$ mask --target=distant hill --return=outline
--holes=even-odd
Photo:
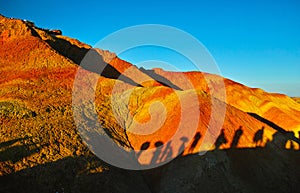
[[[300,103],[300,98],[298,97],[292,97],[292,100],[293,98],[296,102]]]

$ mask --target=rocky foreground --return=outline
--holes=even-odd
[[[140,69],[129,63],[120,59],[110,52],[99,49],[94,49],[90,46],[51,30],[38,28],[31,22],[0,16],[0,192],[98,192],[131,193],[150,192],[154,193],[181,192],[250,192],[300,192],[299,184],[300,178],[299,159],[300,105],[296,100],[284,95],[268,93],[260,89],[254,89],[215,75],[198,72],[168,72],[161,69],[144,70]],[[75,110],[80,116],[82,130],[89,129],[96,120],[102,127],[92,127],[105,133],[121,148],[129,152],[135,152],[138,164],[146,168],[152,164],[168,162],[157,168],[139,171],[122,169],[111,165],[98,158],[86,144],[87,140],[79,131],[74,116]],[[86,100],[85,95],[81,91],[92,90],[95,94],[95,101]],[[73,106],[77,99],[82,102],[79,111]],[[78,90],[74,89],[75,80],[79,80]],[[88,83],[96,79],[96,88]],[[96,111],[97,117],[93,116],[92,109]],[[87,66],[82,65],[83,60],[88,62]],[[74,99],[74,94],[81,96]],[[221,120],[222,127],[218,128]],[[224,90],[220,89],[225,84]]]

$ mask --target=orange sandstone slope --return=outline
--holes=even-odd
[[[300,98],[298,97],[292,97],[292,99],[293,99],[298,103],[300,103]]]
[[[223,101],[245,112],[250,113],[254,113],[272,122],[289,131],[293,131],[296,135],[300,129],[300,104],[291,98],[283,94],[269,93],[257,88],[251,88],[241,84],[225,78],[215,75],[206,73],[194,72],[171,72],[165,71],[161,69],[153,69],[156,73],[165,77],[172,81],[173,83],[186,90],[187,89],[193,88],[203,90],[209,93]],[[221,87],[223,83],[225,86],[226,97],[221,91],[217,90]],[[210,91],[207,82],[209,82],[216,90]],[[192,84],[188,83],[191,82]]]
[[[31,155],[25,159],[33,159],[44,158],[35,163],[44,163],[63,158],[67,156],[83,155],[84,146],[80,140],[74,141],[74,137],[79,138],[73,118],[72,101],[72,90],[76,72],[81,69],[84,75],[90,75],[97,80],[95,108],[98,114],[98,118],[103,127],[109,132],[111,137],[121,146],[139,151],[140,147],[146,142],[150,143],[149,149],[157,142],[171,145],[175,153],[183,149],[186,154],[209,150],[216,148],[228,148],[232,146],[241,148],[248,147],[255,147],[255,135],[263,126],[265,130],[261,145],[271,140],[276,130],[246,113],[251,111],[263,116],[271,110],[258,105],[253,99],[231,102],[229,91],[237,88],[233,96],[243,93],[251,92],[261,100],[271,100],[246,87],[225,79],[228,105],[217,99],[217,93],[209,93],[208,87],[201,74],[192,72],[185,73],[190,79],[196,90],[192,89],[190,85],[179,77],[180,73],[171,73],[160,70],[150,71],[139,69],[131,64],[116,57],[112,53],[98,49],[93,49],[89,46],[74,39],[52,33],[50,30],[42,29],[35,26],[31,22],[6,18],[1,16],[0,55],[0,83],[1,121],[1,142],[29,136],[38,139],[44,143],[38,153]],[[89,121],[95,118],[89,114],[89,103],[82,104],[82,113]],[[218,145],[214,145],[220,132],[221,126],[224,130],[225,142]],[[84,90],[93,89],[89,79],[81,82],[80,89]],[[88,61],[89,67],[79,67],[81,61],[86,54],[94,60]],[[149,163],[153,152],[148,154],[139,160],[144,164]],[[216,86],[221,77],[209,75]],[[283,113],[290,112],[291,105],[285,108],[277,109]],[[197,132],[202,137],[193,145],[194,136]],[[242,134],[236,142],[235,136],[238,129],[242,130]],[[224,123],[222,121],[222,107],[226,107]],[[21,163],[15,170],[20,170],[27,166]],[[296,115],[285,115],[296,117],[290,121],[297,125]],[[66,142],[57,146],[56,142],[62,139]],[[265,93],[269,98],[274,95]],[[222,125],[217,126],[220,120]],[[199,102],[199,107],[194,104]],[[212,102],[215,106],[212,110]],[[294,108],[295,113],[299,112]],[[181,138],[185,138],[184,143]]]
[[[227,105],[217,92],[210,91],[202,76],[207,74],[198,72],[176,73],[159,70],[149,71],[137,68],[131,64],[116,57],[112,53],[91,47],[74,39],[57,34],[45,29],[38,28],[31,22],[6,18],[0,15],[0,188],[5,192],[94,192],[100,189],[104,192],[185,192],[197,192],[198,186],[209,192],[209,187],[229,192],[248,189],[253,184],[264,184],[266,173],[268,177],[267,189],[271,183],[279,186],[289,192],[298,174],[285,169],[294,167],[294,156],[287,156],[295,151],[283,151],[286,140],[277,133],[283,132],[279,126],[265,123],[263,119],[251,116],[246,112],[254,112],[287,129],[284,124],[267,117],[266,108],[258,105],[258,99],[264,101],[272,101],[281,112],[290,119],[288,112],[297,111],[298,107],[292,103],[286,103],[288,97],[279,97],[258,90],[254,90],[226,79]],[[80,136],[73,117],[74,112],[72,95],[75,77],[79,79],[79,100],[83,100],[78,109],[84,119],[81,123],[82,127],[89,129],[94,121],[100,122],[103,128],[93,128],[103,130],[120,146],[128,151],[135,150],[140,163],[147,166],[148,164],[167,161],[184,151],[179,158],[162,169],[146,171],[150,173],[135,172],[112,167],[96,157],[87,147]],[[219,89],[222,78],[208,74],[209,80]],[[84,100],[88,91],[95,92],[95,101]],[[198,152],[212,150],[203,156],[191,155]],[[79,66],[83,58],[89,66]],[[298,144],[291,142],[289,145],[298,150]],[[253,180],[244,180],[245,176],[254,176]],[[211,186],[204,185],[206,182],[216,182]],[[248,97],[246,93],[250,93],[258,98]],[[97,113],[96,118],[91,112],[95,109]],[[225,117],[222,117],[222,111],[225,106]],[[90,85],[96,79],[97,86]],[[269,148],[253,148],[267,145]],[[233,184],[232,189],[228,189],[228,184]],[[187,76],[191,83],[186,80],[182,75]],[[139,152],[146,147],[149,151]],[[157,144],[165,146],[156,149]],[[220,132],[219,123],[224,130]],[[249,160],[259,160],[254,163]],[[75,75],[80,71],[79,77]],[[221,151],[213,149],[226,149]],[[190,187],[195,190],[186,189]]]

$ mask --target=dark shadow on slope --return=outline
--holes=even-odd
[[[150,144],[150,142],[144,142],[141,146],[139,152],[137,153],[136,154],[137,159],[140,157],[141,153],[149,148]]]
[[[65,57],[68,58],[74,62],[79,65],[81,61],[89,50],[90,49],[85,48],[81,48],[77,46],[72,44],[68,41],[64,39],[56,37],[57,36],[53,36],[51,37],[55,40],[54,41],[50,40],[46,40],[47,43],[55,50],[60,54]]]
[[[181,137],[180,139],[181,143],[181,147],[180,145],[178,152],[178,155],[182,155],[183,154],[186,147],[186,143],[190,140],[186,137]]]
[[[0,162],[11,161],[14,163],[23,159],[24,158],[29,156],[35,153],[38,153],[40,149],[33,145],[21,145],[19,146],[14,146],[9,148],[5,150],[0,152]]]
[[[162,152],[161,157],[160,155],[160,159],[159,161],[161,162],[168,161],[172,158],[173,154],[173,149],[171,143],[172,145],[172,141],[168,141],[167,145],[166,146]]]
[[[158,82],[167,87],[172,88],[176,90],[182,90],[180,91],[184,90],[182,89],[176,85],[166,78],[158,74],[153,70],[147,70],[142,67],[138,69],[140,69],[140,71],[141,71],[149,76]]]
[[[109,64],[106,63],[103,59],[103,58],[96,50],[92,49],[85,55],[85,56],[81,62],[81,67],[83,67],[85,69],[98,74],[107,78],[116,79],[117,79],[132,85],[142,87],[142,86],[134,81],[130,78],[120,73],[119,71]]]
[[[93,49],[88,49],[83,47],[81,48],[75,45],[64,39],[60,38],[56,36],[52,36],[54,40],[45,40],[49,45],[60,54],[65,57],[68,58],[78,65],[79,65],[85,69],[98,74],[107,78],[117,79],[132,85],[141,87],[141,85],[137,83],[130,78],[122,74],[115,68],[109,64],[105,63],[102,56],[98,52]],[[147,70],[143,68],[138,69],[152,78],[163,85],[177,90],[182,90],[181,88],[174,84],[166,78],[154,72],[154,70]]]
[[[21,138],[15,139],[0,143],[0,149],[3,148],[9,147],[10,146],[16,143],[17,142],[23,141],[29,139],[29,137],[24,137],[26,138]]]
[[[263,141],[264,130],[264,126],[260,129],[254,134],[253,141],[256,145],[257,147],[262,145]]]
[[[257,114],[248,112],[248,114],[260,121],[271,127],[277,131],[283,134],[285,134],[290,135],[289,133],[291,132],[288,132],[284,129],[276,124],[258,115]],[[291,136],[291,140],[295,141],[296,142],[300,145],[300,139],[296,138],[293,133],[293,136]]]
[[[224,129],[221,129],[221,131],[219,135],[216,140],[215,145],[215,149],[220,149],[220,146],[227,143],[228,141],[226,137],[225,136]]]
[[[18,145],[12,145],[17,142],[25,140],[25,138],[21,138],[23,139],[10,140],[12,141],[5,142],[0,144],[1,148],[0,149],[0,162],[3,162],[10,161],[14,163],[15,163],[29,156],[39,152],[42,147],[40,146],[36,146],[38,145],[33,143],[29,143]]]
[[[89,192],[102,192],[106,193],[113,192],[119,193],[128,192],[143,192],[147,193],[176,192],[187,192],[191,193],[206,192],[214,193],[221,192],[227,193],[236,192],[250,193],[254,192],[261,193],[270,192],[277,193],[300,192],[298,181],[300,174],[300,169],[298,161],[300,157],[299,151],[285,149],[284,145],[289,138],[285,138],[284,134],[280,132],[276,132],[273,136],[273,140],[268,142],[265,147],[255,148],[233,148],[209,151],[205,154],[201,156],[198,154],[190,154],[186,156],[180,156],[169,163],[160,167],[144,171],[137,171],[120,169],[106,164],[93,155],[74,157],[69,157],[64,159],[38,166],[0,177],[0,192]],[[159,141],[154,144],[158,149],[153,156],[153,163],[156,163],[160,156],[165,152],[160,149],[164,143]],[[150,144],[146,141],[141,147],[141,149],[148,149]],[[183,145],[186,140],[182,140]]]
[[[284,132],[286,133],[278,132],[278,131],[274,133],[272,137],[273,137],[273,140],[267,143],[265,147],[268,148],[272,147],[273,148],[275,147],[279,149],[286,149],[286,146],[288,143],[293,144],[293,142],[295,137],[293,132]],[[290,147],[290,150],[294,150],[294,147]],[[300,146],[299,147],[300,149]]]
[[[240,138],[241,137],[243,133],[242,126],[240,126],[238,130],[236,130],[231,143],[230,148],[236,148],[239,142]]]
[[[116,69],[108,63],[104,62],[103,58],[96,50],[92,49],[81,48],[77,46],[72,44],[66,40],[53,36],[53,37],[55,41],[47,40],[46,41],[50,46],[60,54],[65,57],[68,58],[78,65],[87,70],[98,74],[104,77],[113,79],[117,79],[129,84],[136,86],[142,86],[137,83],[128,77],[122,74]]]
[[[216,193],[220,192],[229,193],[233,192],[254,193],[252,192],[263,193],[268,192],[279,193],[300,192],[298,180],[300,173],[300,168],[298,162],[300,155],[299,151],[286,149],[282,146],[278,146],[278,142],[284,144],[287,139],[281,140],[283,133],[277,132],[273,137],[274,140],[269,142],[266,147],[252,148],[240,148],[218,149],[210,151],[203,155],[193,154],[178,157],[170,163],[155,169],[144,171],[146,178],[151,188],[152,192],[187,192],[192,193],[205,192]]]
[[[151,160],[150,164],[154,165],[155,164],[159,161],[159,157],[161,156],[163,146],[163,142],[159,141],[157,142],[155,142],[155,146],[156,150],[153,154],[153,156]]]
[[[197,132],[194,137],[193,140],[193,141],[189,149],[189,152],[193,152],[193,151],[197,145],[201,137],[201,136],[200,132]]]
[[[23,170],[9,175],[0,176],[0,193],[6,193],[17,192],[21,193],[32,192],[30,193],[50,192],[57,193],[55,192],[64,193],[85,193],[95,192],[108,193],[112,192],[119,193],[129,192],[136,193],[144,192],[145,193],[150,193],[146,185],[143,181],[142,175],[138,172],[121,169],[108,165],[94,156],[80,156],[78,157],[67,157],[63,159]]]

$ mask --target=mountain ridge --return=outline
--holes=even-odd
[[[44,179],[36,180],[48,172],[52,184],[48,187],[39,187],[35,192],[60,190],[84,192],[84,187],[90,179],[108,192],[112,191],[151,192],[175,191],[171,180],[164,186],[159,182],[165,182],[173,167],[178,167],[178,173],[182,172],[182,164],[186,163],[200,171],[205,170],[216,172],[213,166],[225,164],[225,170],[221,166],[215,167],[219,174],[241,184],[236,186],[242,188],[248,187],[247,182],[236,180],[246,174],[236,174],[236,169],[240,166],[235,162],[241,159],[235,152],[245,150],[245,154],[252,158],[259,156],[259,163],[265,172],[273,171],[279,173],[283,171],[282,167],[278,168],[269,168],[266,164],[270,158],[262,156],[262,151],[272,155],[291,154],[296,157],[293,152],[299,149],[298,133],[300,105],[286,96],[269,94],[261,90],[252,89],[219,76],[198,72],[169,72],[157,69],[149,70],[142,70],[116,56],[108,51],[93,48],[74,39],[52,33],[21,20],[9,19],[1,15],[0,20],[0,129],[0,176],[6,183],[1,186],[8,191],[14,189],[15,180],[22,179],[27,188],[33,185],[24,179],[24,174],[45,185]],[[137,153],[140,164],[146,167],[159,161],[163,163],[175,158],[175,160],[164,166],[162,171],[151,170],[144,172],[133,172],[112,166],[99,159],[88,148],[74,121],[74,106],[72,106],[75,80],[79,80],[78,89],[85,92],[79,99],[83,101],[78,111],[84,118],[82,122],[83,128],[89,128],[91,123],[100,122],[103,130],[120,147]],[[292,174],[285,173],[283,180],[287,187],[292,187],[298,173],[297,167]],[[190,173],[205,181],[210,176],[201,176],[190,169],[184,174],[192,187],[194,182],[190,177]],[[210,91],[207,81],[216,88],[220,87],[220,81],[225,82],[226,100],[217,89]],[[89,90],[95,91],[95,101],[93,106],[84,97]],[[295,165],[292,158],[280,158],[284,163],[273,161],[271,165],[292,163],[291,167]],[[217,125],[222,118],[221,111],[224,106],[226,110],[222,130]],[[195,155],[207,151],[208,155],[203,157]],[[164,145],[161,152],[158,152],[157,144]],[[263,190],[268,190],[269,186],[261,182]],[[198,161],[208,166],[204,168],[197,165]],[[67,187],[71,184],[80,189],[77,190]],[[96,88],[89,83],[96,79]],[[113,183],[121,183],[121,187],[114,187]],[[179,174],[174,177],[182,184]],[[213,106],[220,114],[213,114]],[[92,113],[92,108],[97,112],[97,118]],[[176,129],[182,132],[176,138]],[[223,185],[217,186],[221,189],[227,185]],[[140,152],[144,148],[149,152]],[[268,124],[265,119],[275,124]],[[66,171],[67,175],[58,171]],[[265,105],[267,110],[261,110]],[[292,149],[289,153],[286,148]],[[268,95],[268,100],[263,96]],[[231,176],[225,173],[230,172]]]

